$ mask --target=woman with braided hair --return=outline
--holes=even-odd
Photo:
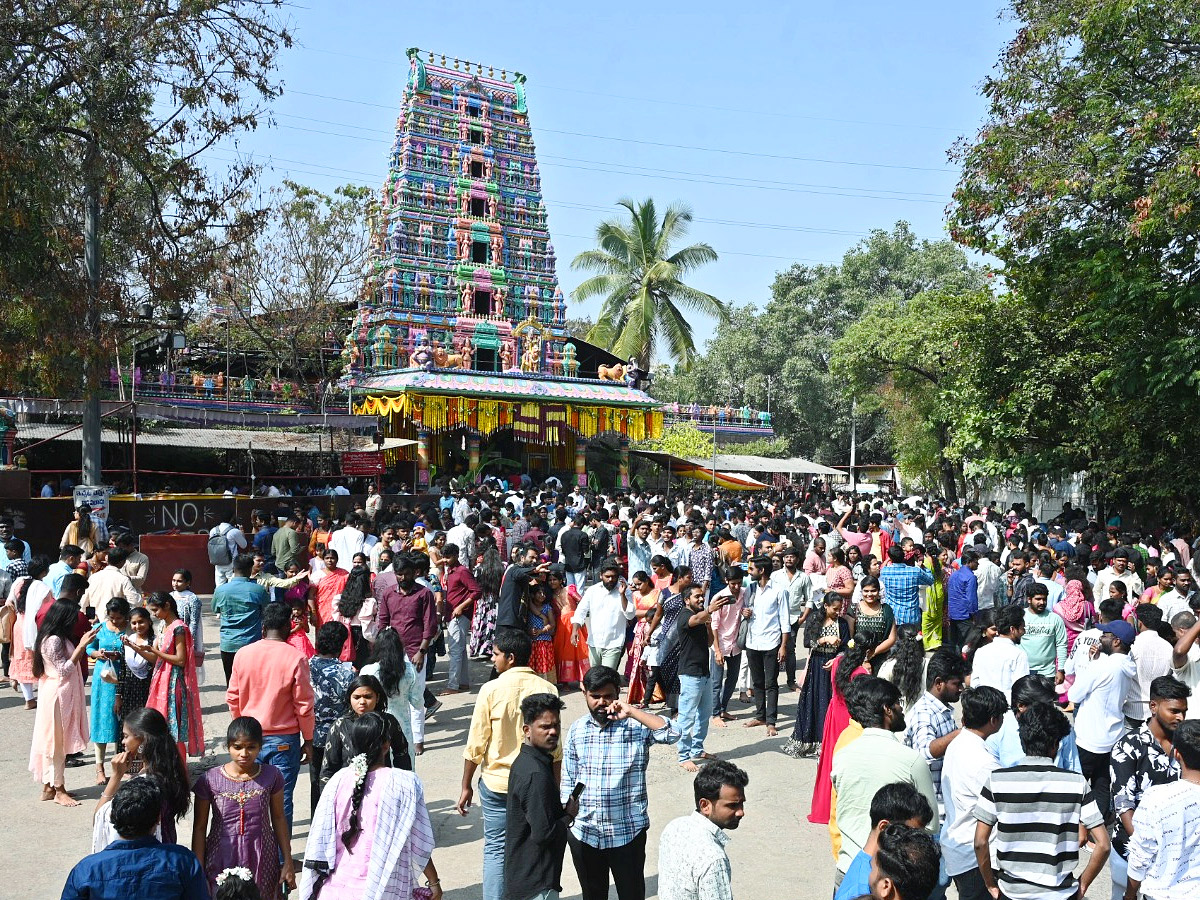
[[[351,739],[355,755],[350,765],[334,774],[323,791],[313,817],[305,853],[305,867],[300,888],[300,900],[367,900],[424,895],[432,900],[441,900],[442,892],[432,857],[434,839],[420,780],[410,772],[389,766],[389,730],[383,717],[374,711],[361,714],[352,726]],[[414,870],[423,870],[427,888],[414,893]]]

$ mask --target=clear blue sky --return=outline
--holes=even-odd
[[[629,2],[585,5],[573,2],[379,2],[311,0],[311,7],[290,9],[297,44],[279,60],[286,93],[273,107],[273,124],[238,139],[237,150],[271,165],[267,180],[286,177],[329,191],[347,180],[377,188],[382,182],[411,46],[526,74],[529,108],[562,288],[568,296],[581,277],[570,269],[572,256],[591,245],[595,226],[622,196],[688,203],[696,215],[691,237],[714,245],[721,259],[693,277],[693,284],[733,304],[765,304],[774,274],[794,261],[835,262],[869,230],[907,219],[921,237],[944,237],[944,210],[957,177],[945,154],[957,136],[974,133],[987,107],[977,91],[1012,31],[1012,22],[998,20],[999,0],[815,3]],[[596,314],[596,302],[568,308],[568,315]],[[712,336],[711,322],[695,322],[699,342]],[[227,149],[208,155],[218,166]]]

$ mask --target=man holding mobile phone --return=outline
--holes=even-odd
[[[620,674],[608,666],[590,668],[581,685],[590,715],[577,719],[570,728],[564,748],[560,797],[565,803],[580,782],[585,785],[568,842],[581,887],[583,900],[608,900],[610,873],[620,900],[645,900],[645,856],[648,825],[648,797],[645,774],[649,758],[649,747],[656,743],[673,744],[680,740],[680,732],[671,720],[637,708],[619,699]]]
[[[561,727],[560,714],[565,705],[555,694],[542,693],[528,696],[521,701],[524,741],[510,769],[506,803],[504,900],[556,900],[561,889],[561,874],[568,833],[578,809],[582,784],[578,784],[565,803],[560,802],[552,760],[559,745]]]

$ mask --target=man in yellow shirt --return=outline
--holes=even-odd
[[[533,671],[529,664],[532,651],[532,638],[526,633],[513,628],[497,629],[492,659],[499,677],[484,684],[476,700],[464,754],[462,789],[455,810],[466,817],[473,798],[472,782],[477,770],[481,769],[479,785],[484,831],[483,900],[501,900],[504,882],[506,804],[510,769],[524,741],[521,701],[534,694],[557,693],[556,689]],[[553,754],[553,772],[556,783],[560,776],[562,749],[560,744]]]

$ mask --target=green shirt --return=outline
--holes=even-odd
[[[220,651],[234,653],[242,647],[261,639],[262,635],[262,610],[270,601],[270,595],[263,586],[245,577],[236,576],[228,582],[216,588],[212,600],[212,611],[220,617]]]
[[[921,753],[902,744],[903,733],[892,733],[879,728],[866,728],[860,737],[835,752],[832,763],[831,778],[836,795],[836,821],[842,837],[837,864],[838,871],[845,873],[853,859],[863,848],[871,832],[870,806],[876,792],[885,785],[900,782],[911,784],[926,798],[935,814],[931,824],[936,830],[938,802],[929,769]]]
[[[280,572],[284,572],[290,564],[299,562],[299,552],[305,544],[301,537],[292,527],[284,525],[277,530],[272,539],[272,555]]]
[[[1067,657],[1067,632],[1064,620],[1057,614],[1048,610],[1041,615],[1037,615],[1030,609],[1025,609],[1025,633],[1022,637],[1019,645],[1027,655],[1031,672],[1047,676],[1053,678],[1058,670],[1064,670]]]

